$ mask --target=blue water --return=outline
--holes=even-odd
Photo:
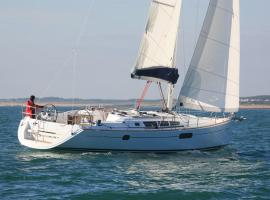
[[[270,110],[246,110],[239,113],[248,119],[240,123],[235,123],[233,130],[233,139],[232,144],[220,150],[203,152],[199,151],[190,151],[171,154],[111,153],[72,152],[54,151],[41,151],[28,149],[19,144],[17,138],[17,128],[21,116],[19,107],[0,107],[0,199],[135,199],[210,199],[270,199]]]

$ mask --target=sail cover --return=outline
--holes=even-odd
[[[179,102],[186,108],[214,112],[236,112],[239,108],[239,79],[240,57],[240,32],[239,9],[239,0],[210,0],[209,6],[197,44],[196,48],[183,84],[179,97]]]
[[[180,13],[181,0],[152,0],[151,4],[149,17],[143,37],[138,57],[137,62],[131,73],[131,77],[139,79],[155,81],[166,81],[175,84],[179,78],[178,71],[175,67],[175,57]]]

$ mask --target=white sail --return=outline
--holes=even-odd
[[[133,69],[131,74],[132,78],[147,80],[158,81],[166,81],[175,84],[179,76],[178,71],[175,67],[175,56],[177,39],[179,22],[180,14],[181,0],[152,0],[148,22],[144,33],[136,65]]]
[[[179,102],[186,108],[215,112],[236,112],[239,108],[239,80],[240,58],[240,31],[239,8],[239,0],[210,0],[209,7],[204,22],[190,66],[185,78],[179,97]]]

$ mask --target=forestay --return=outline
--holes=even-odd
[[[175,56],[177,39],[179,22],[180,14],[181,0],[153,0],[151,4],[149,17],[143,37],[136,65],[132,71],[131,76],[133,78],[155,81],[166,81],[175,84],[179,78],[178,71],[175,67]]]
[[[209,6],[197,44],[195,51],[193,56],[180,93],[179,100],[185,108],[214,112],[236,112],[239,108],[239,79],[240,57],[240,32],[239,9],[239,0],[210,0]]]

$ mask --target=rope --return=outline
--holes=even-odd
[[[136,110],[139,110],[141,106],[141,104],[144,100],[146,94],[152,82],[153,81],[147,81],[146,85],[145,86],[142,94],[140,99],[137,101]]]

